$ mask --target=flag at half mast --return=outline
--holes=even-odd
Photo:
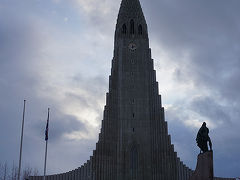
[[[48,133],[49,127],[48,129],[49,123],[49,107],[48,109],[48,114],[46,127],[45,134],[45,141],[49,140],[48,139]]]

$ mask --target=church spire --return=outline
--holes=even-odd
[[[125,38],[128,37],[132,38],[138,36],[143,36],[141,37],[146,38],[148,37],[146,20],[145,19],[139,0],[122,0],[118,16],[116,28],[115,38],[121,37]]]

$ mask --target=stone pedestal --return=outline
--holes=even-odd
[[[195,170],[193,174],[190,178],[189,180],[213,180],[214,175],[213,174],[213,152],[211,151],[212,152],[207,152],[198,155],[197,165]]]

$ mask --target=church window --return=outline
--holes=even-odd
[[[137,177],[138,160],[138,154],[137,149],[134,145],[131,150],[131,160],[130,158],[131,165],[130,163],[131,167],[130,165],[131,169],[132,179],[136,179]]]
[[[127,29],[126,24],[123,24],[122,29],[122,34],[126,34],[127,33]]]
[[[141,23],[138,27],[138,34],[141,35],[143,34],[143,29]]]
[[[135,115],[135,114],[133,113],[132,115],[134,119]]]
[[[133,18],[130,22],[130,34],[134,34],[134,30],[135,32],[134,27],[134,23]]]

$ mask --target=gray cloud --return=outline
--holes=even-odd
[[[89,126],[83,119],[65,112],[67,105],[73,107],[77,106],[77,110],[90,109],[97,114],[95,121],[99,123],[102,117],[102,104],[105,98],[104,94],[107,90],[107,78],[102,77],[110,72],[110,59],[104,59],[109,52],[108,48],[113,38],[115,21],[120,2],[109,3],[104,1],[105,5],[115,8],[107,8],[106,13],[100,11],[100,7],[92,11],[82,8],[79,15],[82,19],[80,28],[75,25],[72,30],[65,21],[65,26],[52,23],[68,15],[72,6],[65,1],[60,1],[56,4],[34,3],[29,1],[25,5],[18,3],[12,6],[15,1],[2,1],[0,7],[0,107],[1,119],[0,123],[1,161],[11,162],[18,159],[18,151],[21,122],[22,100],[27,97],[27,109],[24,146],[24,163],[42,169],[44,149],[44,132],[47,107],[51,106],[51,135],[49,153],[49,173],[63,172],[74,168],[80,165],[89,158],[97,140],[97,136],[93,139],[69,140],[63,135],[77,131],[89,134]],[[178,1],[174,0],[149,1],[141,0],[149,27],[150,42],[160,47],[161,51],[171,56],[168,60],[175,64],[175,73],[171,74],[173,81],[184,85],[193,84],[193,90],[197,92],[198,96],[192,96],[190,88],[188,97],[176,99],[166,111],[166,119],[169,124],[169,131],[172,136],[172,140],[180,157],[188,166],[195,168],[198,149],[195,144],[196,128],[186,125],[186,121],[192,118],[191,113],[195,114],[199,120],[204,118],[216,124],[216,128],[210,130],[214,146],[215,172],[216,176],[239,176],[239,161],[240,137],[238,131],[240,125],[239,121],[240,111],[239,96],[240,60],[240,24],[238,18],[240,14],[238,9],[240,4],[239,0],[234,0],[227,2],[222,0],[193,2],[189,0]],[[89,37],[80,39],[85,42],[83,47],[64,40],[73,37],[69,36],[65,38],[64,29],[71,32],[78,30],[89,32],[89,36],[94,37],[96,41],[89,42]],[[72,58],[83,62],[84,68],[79,67],[80,73],[70,71],[64,66],[69,63],[73,63]],[[49,47],[49,38],[57,43],[61,42],[78,53],[74,54],[70,50],[66,56],[64,46]],[[44,73],[48,70],[59,71],[58,76],[52,78]],[[62,79],[68,83],[53,82],[52,79]],[[57,53],[57,58],[47,53],[52,50]],[[77,91],[65,90],[66,86]],[[48,14],[55,11],[54,18]],[[66,70],[70,74],[65,78]],[[80,38],[81,32],[75,36]],[[153,54],[157,51],[152,47]],[[74,19],[70,17],[68,23]],[[80,23],[76,19],[73,23]],[[50,29],[50,34],[45,32]],[[85,68],[91,65],[91,69]],[[158,61],[157,57],[152,57]],[[51,25],[56,26],[52,29]]]
[[[168,121],[169,131],[170,136],[171,134],[172,143],[175,147],[175,150],[182,161],[188,166],[193,169],[195,168],[196,160],[197,159],[193,158],[198,151],[197,146],[196,148],[195,138],[197,130],[193,128],[188,127],[184,124],[184,120],[189,119],[188,115],[183,113],[182,114],[183,108],[175,106],[174,108],[167,108],[166,112],[166,120]]]
[[[239,95],[240,83],[239,85],[240,73],[240,35],[239,30],[240,24],[237,18],[240,14],[238,9],[240,2],[236,1],[227,2],[225,1],[203,1],[195,2],[187,0],[181,1],[161,1],[143,2],[146,11],[146,15],[149,23],[150,37],[154,44],[159,44],[161,49],[170,56],[169,60],[176,64],[175,73],[171,75],[173,80],[182,84],[193,84],[194,88],[198,95],[198,98],[190,95],[186,99],[175,102],[172,106],[177,107],[182,104],[183,108],[178,113],[179,115],[186,114],[181,120],[185,121],[190,112],[197,114],[199,119],[205,118],[217,125],[216,129],[212,130],[211,133],[215,148],[215,172],[217,176],[239,176],[238,171],[231,170],[233,168],[240,169],[239,165],[236,165],[239,160],[239,139],[238,128],[240,127],[238,115],[240,111]],[[194,141],[194,138],[178,139],[180,133],[185,133],[188,131],[182,131],[183,127],[177,128],[177,120],[170,114],[177,113],[167,111],[169,124],[170,130],[173,134],[172,138],[174,142],[183,142],[183,144]],[[185,151],[186,149],[179,148],[180,153]],[[191,137],[196,137],[193,132]],[[196,158],[192,154],[191,158]],[[191,166],[195,166],[193,165],[189,160]]]
[[[216,102],[215,101],[215,100],[208,97],[202,97],[204,98],[199,97],[194,99],[193,99],[190,106],[191,106],[192,110],[196,112],[202,116],[206,117],[216,123],[217,122],[226,124],[230,123],[231,117],[227,114],[230,113],[225,110],[227,109]]]
[[[27,99],[23,152],[23,166],[29,166],[34,168],[38,168],[40,173],[42,172],[43,159],[44,155],[44,133],[46,124],[47,112],[47,108],[51,107],[49,138],[49,168],[48,173],[57,173],[73,169],[84,163],[89,157],[95,147],[96,138],[72,140],[68,138],[64,135],[78,132],[89,134],[89,128],[85,122],[80,118],[69,114],[64,111],[64,103],[70,101],[72,97],[71,92],[65,90],[61,95],[66,99],[60,100],[59,91],[67,85],[60,87],[55,84],[45,77],[48,69],[43,69],[49,67],[42,64],[44,59],[48,55],[44,50],[48,42],[48,37],[41,27],[42,20],[35,17],[28,17],[29,12],[23,7],[19,8],[17,13],[13,13],[14,9],[11,5],[6,3],[3,11],[0,11],[0,73],[0,112],[1,116],[0,125],[0,143],[1,141],[0,156],[1,162],[8,162],[10,164],[18,161],[18,154],[20,134],[23,103],[23,99]],[[78,74],[78,79],[72,80],[70,83],[73,88],[76,84],[77,89],[86,92],[86,96],[77,96],[83,98],[77,100],[81,103],[78,109],[82,107],[96,107],[92,111],[99,111],[99,105],[103,98],[104,93],[100,94],[99,90],[106,86],[106,82],[99,77],[81,78]],[[91,81],[96,83],[91,87],[87,87],[87,81]],[[90,103],[87,99],[88,95],[92,97]],[[85,83],[81,84],[83,78]],[[53,59],[48,57],[50,62]],[[62,164],[61,168],[58,164]]]

